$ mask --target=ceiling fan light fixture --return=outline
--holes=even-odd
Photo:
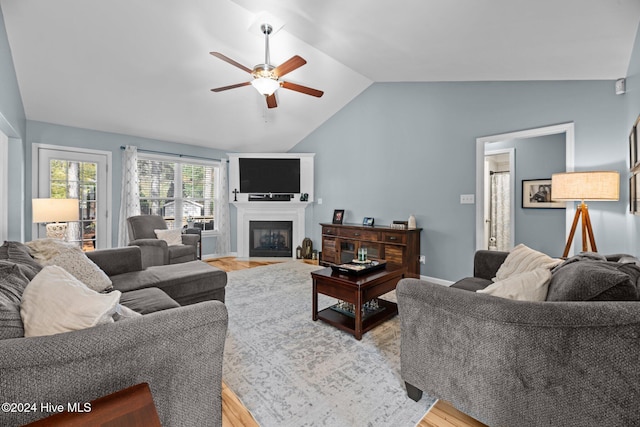
[[[256,90],[263,95],[268,96],[272,95],[280,86],[279,81],[272,78],[264,77],[256,77],[251,83]]]

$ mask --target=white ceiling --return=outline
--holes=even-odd
[[[277,0],[0,0],[27,119],[216,148],[228,151],[287,151],[374,82],[616,79],[625,76],[640,18],[640,0],[325,0],[319,1]],[[271,62],[276,66],[297,53],[309,62],[283,79],[325,91],[321,99],[282,89],[277,92],[278,108],[267,110],[265,100],[250,86],[213,94],[209,89],[250,80],[250,75],[208,54],[216,50],[250,68],[264,60],[264,42],[253,21],[264,10],[285,25],[271,40]]]

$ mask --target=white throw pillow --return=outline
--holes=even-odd
[[[545,301],[551,276],[551,272],[548,268],[542,267],[526,272],[524,272],[513,275],[506,279],[496,282],[477,292],[504,298],[523,301]]]
[[[563,262],[562,260],[553,258],[541,252],[532,249],[522,244],[520,244],[511,250],[505,260],[496,273],[496,277],[492,279],[495,282],[503,280],[516,274],[534,270],[538,268],[545,268],[550,269]]]
[[[121,294],[118,290],[107,294],[102,294],[90,289],[76,278],[59,266],[47,266],[42,269],[26,287],[22,296],[20,313],[24,325],[25,337],[42,336],[88,328],[100,324],[112,322]]]
[[[179,229],[155,229],[154,231],[158,239],[166,241],[169,246],[182,245],[182,231]]]
[[[112,289],[112,283],[109,277],[91,260],[86,256],[79,246],[57,239],[40,239],[25,243],[28,247],[32,256],[41,264],[45,266],[54,265],[61,267],[91,289],[100,292]]]

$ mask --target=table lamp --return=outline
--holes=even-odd
[[[49,238],[65,239],[67,226],[66,222],[79,220],[79,199],[39,198],[37,199],[32,199],[32,207],[33,223],[46,223],[46,236]]]
[[[579,218],[582,217],[582,251],[589,251],[588,241],[592,251],[597,252],[596,246],[586,201],[617,201],[619,197],[619,173],[614,171],[590,171],[586,172],[573,172],[552,174],[551,198],[555,201],[581,201],[577,208],[568,239],[564,250],[563,257],[567,257],[573,240]]]

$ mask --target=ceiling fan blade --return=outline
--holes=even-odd
[[[321,97],[325,92],[319,90],[300,85],[288,82],[281,82],[281,87],[291,90],[299,92],[305,94],[317,97]]]
[[[251,84],[251,82],[245,82],[237,84],[222,87],[211,89],[211,91],[215,92],[219,92],[223,91],[240,87],[246,86]]]
[[[281,77],[290,72],[298,68],[307,63],[308,62],[301,57],[296,55],[281,64],[272,71],[275,76]]]
[[[218,52],[210,52],[210,54],[230,64],[235,66],[248,73],[252,73],[252,70],[237,62],[222,54]]]
[[[268,108],[276,108],[277,106],[276,98],[275,93],[266,97],[266,100]]]

